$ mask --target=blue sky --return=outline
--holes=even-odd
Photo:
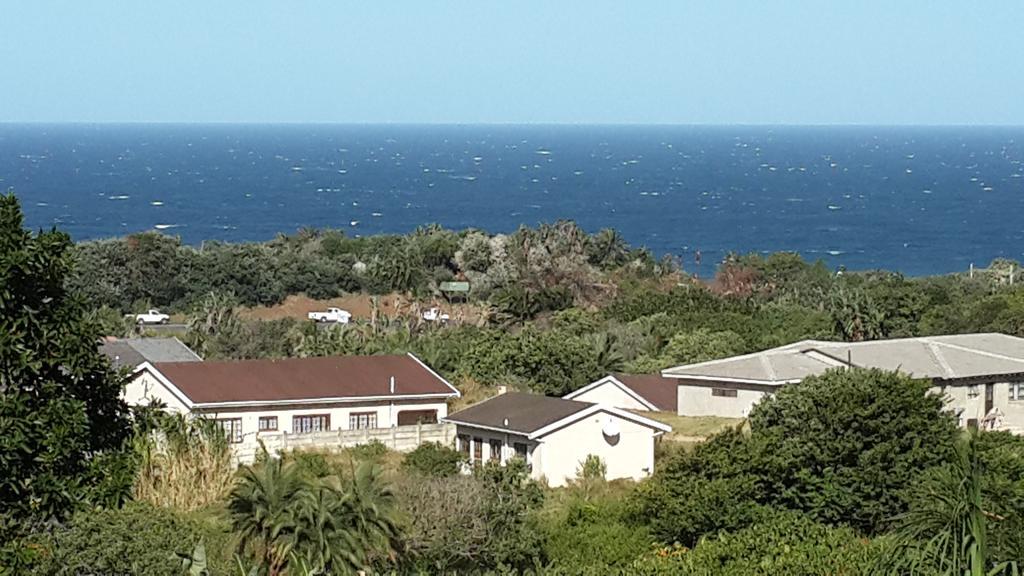
[[[91,0],[0,3],[0,121],[157,122],[629,123],[742,124],[1024,124],[1024,1],[961,2],[900,0],[824,2],[644,1],[524,1],[504,2],[235,0],[157,2]]]

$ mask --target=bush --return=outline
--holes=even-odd
[[[623,510],[621,495],[612,493],[596,497],[571,496],[565,507],[547,521],[545,528],[545,554],[551,568],[574,570],[578,573],[604,574],[613,569],[622,569],[632,564],[649,548],[654,540],[645,528],[629,521]]]
[[[760,520],[766,506],[803,512],[820,523],[846,525],[864,533],[877,534],[886,528],[892,517],[906,510],[905,491],[923,471],[944,461],[951,452],[956,429],[952,415],[943,410],[943,399],[928,392],[930,383],[879,370],[831,371],[785,388],[761,401],[750,414],[750,434],[732,430],[717,435],[691,452],[674,455],[661,464],[654,477],[637,492],[637,504],[642,516],[647,518],[653,534],[665,541],[692,545],[703,535],[742,528]]]
[[[458,473],[466,458],[460,452],[436,442],[428,442],[420,445],[415,449],[407,454],[401,466],[407,470],[427,477],[449,477]]]
[[[785,387],[755,406],[749,417],[752,435],[765,439],[766,466],[760,474],[770,501],[791,509],[805,511],[820,522],[846,524],[870,534],[881,531],[892,517],[907,509],[903,493],[922,471],[945,461],[951,454],[956,432],[954,416],[944,409],[944,401],[940,396],[929,393],[930,382],[912,379],[899,373],[876,370],[834,370],[819,376],[807,378],[799,385]]]
[[[409,572],[426,574],[477,573],[500,568],[522,570],[539,562],[543,553],[543,540],[535,517],[544,499],[540,487],[528,477],[525,465],[519,460],[513,460],[505,467],[490,463],[478,468],[473,476],[458,475],[447,477],[406,477],[396,488],[399,505],[406,519],[403,535],[406,552],[400,562]]]
[[[853,576],[875,574],[874,567],[884,550],[847,528],[834,528],[819,524],[803,515],[791,512],[775,512],[756,524],[741,530],[704,539],[691,550],[671,549],[651,556],[633,567],[633,574],[650,576],[661,575],[724,576],[822,576],[838,574]]]
[[[226,527],[209,521],[204,521],[164,508],[141,503],[130,503],[123,508],[89,511],[76,514],[69,524],[54,533],[47,547],[48,553],[38,572],[55,575],[104,574],[144,574],[148,576],[180,576],[181,562],[177,555],[190,555],[197,543],[203,541],[209,554],[208,559],[212,574],[228,574],[232,569],[230,536]]]

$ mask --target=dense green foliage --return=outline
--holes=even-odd
[[[403,467],[410,471],[424,476],[440,478],[453,476],[459,472],[466,459],[462,453],[454,449],[436,442],[428,442],[420,445],[406,455],[403,461]]]
[[[65,279],[72,265],[68,255],[72,245],[67,235],[53,230],[33,235],[23,229],[21,210],[14,196],[0,194],[0,432],[0,547],[45,523],[58,521],[86,502],[115,505],[126,497],[133,477],[124,475],[123,444],[131,428],[126,408],[119,398],[121,379],[97,351],[98,327],[84,320],[85,310],[79,299],[65,290]]]
[[[868,535],[883,531],[891,517],[906,510],[905,492],[923,471],[949,458],[956,427],[950,414],[944,411],[941,398],[926,393],[928,384],[894,373],[871,370],[838,370],[804,380],[799,386],[786,387],[757,405],[750,415],[750,434],[736,431],[720,434],[691,453],[678,454],[663,464],[653,481],[643,490],[643,509],[653,520],[654,532],[664,540],[692,544],[703,534],[735,529],[757,521],[767,506],[799,511],[824,524],[846,525]]]
[[[172,510],[139,503],[131,503],[120,509],[109,509],[79,513],[65,526],[55,532],[48,547],[54,553],[45,557],[38,571],[43,574],[64,575],[95,574],[143,574],[155,576],[177,576],[181,575],[179,555],[189,555],[200,542],[204,542],[206,549],[214,552],[207,560],[213,573],[224,574],[232,569],[231,545],[228,527],[222,523],[190,517]]]
[[[437,292],[439,283],[459,277],[471,282],[473,298],[491,297],[502,314],[510,319],[532,317],[536,312],[569,306],[575,298],[600,289],[593,284],[603,271],[629,266],[635,273],[651,275],[672,268],[657,265],[646,251],[629,249],[615,232],[606,231],[590,236],[568,221],[531,229],[525,227],[509,235],[488,236],[475,230],[456,232],[429,225],[404,236],[386,235],[350,239],[338,230],[305,230],[261,244],[229,244],[209,241],[197,248],[182,245],[178,239],[154,233],[139,233],[124,238],[83,243],[77,246],[78,269],[70,284],[96,307],[104,306],[128,312],[150,305],[186,310],[211,292],[232,293],[245,305],[276,304],[288,295],[302,293],[314,298],[327,298],[348,292],[385,293],[399,291],[425,295]]]

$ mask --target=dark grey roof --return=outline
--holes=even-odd
[[[591,403],[517,392],[509,392],[494,397],[449,415],[445,420],[520,433],[528,435],[546,426],[593,406]]]
[[[170,362],[197,362],[203,359],[175,337],[170,338],[137,338],[123,339],[103,342],[100,347],[100,351],[110,358],[115,367],[123,367],[134,368],[146,361],[151,363]]]

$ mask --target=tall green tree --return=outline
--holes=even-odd
[[[11,194],[0,195],[0,431],[0,542],[7,542],[45,522],[61,519],[83,502],[126,495],[126,486],[113,486],[123,475],[112,475],[103,467],[117,460],[131,429],[126,407],[119,397],[122,381],[98,350],[98,329],[86,319],[86,312],[79,299],[66,291],[65,282],[72,265],[70,256],[71,238],[55,230],[33,234],[24,229],[19,201]]]

